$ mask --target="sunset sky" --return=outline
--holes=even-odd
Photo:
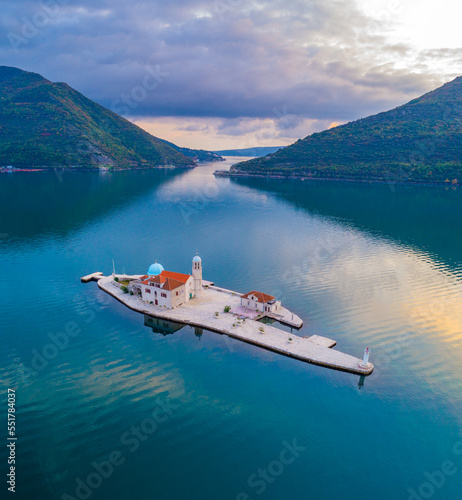
[[[289,144],[313,132],[397,106],[462,74],[462,37],[460,27],[462,7],[452,0],[331,1],[325,0],[132,0],[46,0],[42,1],[14,0],[2,5],[0,13],[0,64],[36,72],[53,81],[64,81],[88,97],[121,114],[154,134],[183,146],[208,149],[235,148]]]

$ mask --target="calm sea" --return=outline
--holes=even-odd
[[[0,376],[2,383],[0,460],[2,475],[2,498],[7,498],[6,389],[16,389],[16,498],[22,499],[161,500],[339,500],[462,499],[462,191],[449,188],[339,183],[215,179],[212,171],[231,165],[231,159],[224,164],[205,164],[192,170],[137,171],[113,173],[22,173],[0,174]],[[340,350],[359,357],[368,345],[377,370],[367,379],[298,362],[213,333],[178,325],[155,325],[101,293],[95,284],[80,284],[80,276],[96,271],[111,272],[113,258],[117,272],[142,273],[156,260],[169,270],[189,272],[196,249],[202,258],[205,278],[242,293],[255,289],[278,296],[306,322],[297,335],[319,334],[336,340]]]

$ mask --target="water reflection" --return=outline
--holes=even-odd
[[[357,228],[392,238],[397,242],[402,242],[416,246],[422,250],[428,251],[452,266],[462,268],[462,231],[456,231],[462,218],[462,190],[435,186],[416,186],[351,183],[321,182],[309,182],[263,179],[233,179],[234,183],[260,191],[269,192],[277,198],[309,213],[333,217],[344,224],[353,225]]]
[[[13,239],[17,238],[26,239],[41,237],[45,238],[51,234],[65,234],[90,220],[100,219],[110,213],[115,212],[137,199],[152,191],[156,191],[162,184],[174,178],[185,174],[185,169],[148,169],[125,172],[56,172],[49,171],[30,173],[18,173],[0,176],[0,233],[6,238]]]
[[[175,333],[185,327],[187,325],[160,318],[152,317],[144,314],[144,322],[145,326],[149,326],[154,333],[158,333],[164,336],[170,335]]]

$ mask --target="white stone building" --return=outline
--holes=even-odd
[[[249,308],[257,311],[274,313],[278,311],[281,306],[281,301],[276,300],[273,296],[261,292],[255,291],[251,291],[241,296],[241,307]]]
[[[162,265],[156,262],[150,266],[148,273],[137,280],[130,283],[129,290],[140,295],[142,300],[160,307],[171,309],[179,306],[192,299],[201,295],[202,289],[202,265],[200,257],[197,255],[193,258],[192,269],[192,275],[168,271],[165,271]]]

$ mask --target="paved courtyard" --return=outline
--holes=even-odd
[[[132,309],[141,313],[174,321],[181,322],[222,333],[255,345],[298,359],[315,364],[359,374],[370,374],[374,368],[372,364],[365,369],[359,367],[360,359],[330,348],[336,342],[324,337],[314,336],[307,338],[300,337],[267,324],[263,324],[252,319],[240,320],[232,311],[240,311],[240,295],[231,291],[215,288],[211,286],[204,287],[201,297],[193,299],[174,309],[166,309],[142,301],[140,297],[124,293],[111,276],[99,279],[98,286],[105,291]],[[224,313],[225,306],[231,306],[230,313]]]

